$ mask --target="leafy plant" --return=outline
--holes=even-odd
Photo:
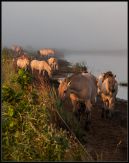
[[[27,71],[24,70],[26,69],[19,69],[18,72],[18,76],[16,80],[17,82],[21,87],[21,89],[24,89],[22,90],[26,89],[27,89],[27,88],[32,82],[32,75]]]
[[[22,97],[22,94],[24,93],[20,92],[14,92],[16,91],[12,88],[8,86],[5,86],[5,84],[2,88],[2,102],[5,101],[11,103],[15,103],[20,101]]]

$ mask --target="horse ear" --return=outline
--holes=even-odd
[[[64,78],[59,78],[58,81],[60,84],[64,81]]]
[[[58,82],[61,84],[63,80],[59,79],[58,78]]]
[[[67,86],[70,86],[71,85],[71,81],[69,82],[68,82]]]

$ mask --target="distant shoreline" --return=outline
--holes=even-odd
[[[120,82],[119,85],[122,86],[127,87],[128,85],[128,83],[122,82]]]

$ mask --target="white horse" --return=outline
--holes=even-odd
[[[20,54],[23,52],[23,48],[21,46],[17,45],[13,45],[11,48],[15,53]]]
[[[118,92],[118,83],[116,79],[115,80],[116,76],[117,75],[113,75],[111,71],[107,71],[109,72],[103,73],[98,77],[98,84],[97,82],[98,89],[98,93],[100,96],[103,102],[104,106],[103,110],[102,111],[102,117],[104,117],[104,113],[106,113],[106,117],[111,117],[114,110],[115,104],[116,96]]]
[[[32,72],[32,74],[34,69],[39,71],[39,73],[40,75],[42,71],[47,71],[50,78],[52,75],[52,69],[51,68],[46,61],[32,60],[30,64]]]
[[[18,58],[17,61],[17,67],[19,68],[23,68],[27,69],[27,68],[29,65],[29,59],[25,58]]]
[[[50,55],[54,55],[55,53],[55,51],[51,49],[42,49],[38,51],[38,55],[39,54],[42,56],[47,56],[48,57]]]
[[[46,61],[48,61],[48,63],[53,70],[58,70],[58,66],[59,68],[58,63],[58,62],[56,58],[50,58]]]

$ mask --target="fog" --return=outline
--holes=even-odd
[[[13,44],[17,44],[21,45],[25,47],[29,46],[37,49],[47,47],[51,48],[64,49],[90,51],[98,51],[105,50],[103,51],[112,50],[127,50],[127,2],[2,2],[2,46],[6,46],[10,47]]]

